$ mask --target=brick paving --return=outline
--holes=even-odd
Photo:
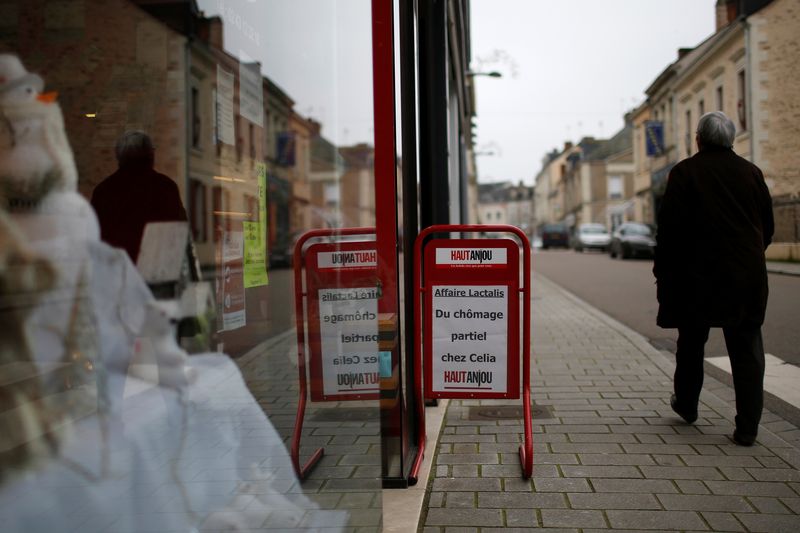
[[[684,424],[669,408],[674,361],[645,342],[644,338],[545,279],[534,278],[532,391],[534,403],[552,407],[553,418],[534,419],[534,474],[531,480],[522,480],[516,450],[521,440],[521,420],[468,420],[469,406],[510,404],[514,401],[451,400],[440,436],[419,529],[425,533],[542,531],[585,532],[616,530],[641,531],[745,531],[800,532],[800,453],[797,427],[771,412],[765,411],[756,447],[742,448],[730,442],[734,416],[732,388],[707,375],[696,424]]]
[[[306,481],[300,482],[292,479],[291,465],[287,465],[283,477],[290,478],[290,482],[282,494],[290,500],[293,494],[302,493],[323,511],[334,510],[346,513],[346,522],[342,524],[329,523],[331,530],[346,533],[376,533],[382,530],[382,499],[380,473],[381,450],[378,402],[345,402],[307,403],[300,453],[302,463],[319,447],[324,447],[325,454]],[[298,400],[297,356],[295,331],[291,330],[275,337],[252,352],[236,360],[248,387],[285,443],[286,449],[290,449]],[[300,524],[290,523],[283,524],[272,515],[256,531],[323,531],[318,528],[304,528],[303,523],[312,521],[315,510],[310,510]],[[263,450],[254,450],[254,454],[263,454]]]

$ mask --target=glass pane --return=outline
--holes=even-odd
[[[376,276],[371,10],[369,0],[164,2],[148,0],[22,1],[3,2],[0,30],[3,125],[0,238],[16,272],[0,313],[14,335],[2,337],[16,349],[2,352],[0,414],[12,429],[1,447],[3,531],[99,531],[267,529],[381,531],[380,330]]]

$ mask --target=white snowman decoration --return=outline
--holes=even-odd
[[[36,340],[36,359],[49,363],[59,360],[64,344],[68,351],[81,352],[90,360],[103,354],[105,367],[112,371],[136,373],[137,366],[133,360],[149,359],[158,369],[157,377],[146,371],[142,377],[167,387],[180,388],[192,380],[184,374],[187,355],[175,342],[170,316],[157,303],[126,253],[100,242],[100,229],[94,210],[84,196],[77,192],[77,170],[65,130],[63,116],[54,93],[43,93],[45,83],[38,74],[29,73],[16,55],[0,53],[0,209],[5,210],[33,249],[50,260],[56,269],[59,281],[56,288],[31,315],[29,325],[30,336]],[[74,325],[82,322],[93,332],[81,332]],[[149,349],[145,355],[141,353],[142,340]]]
[[[31,204],[36,205],[49,191],[75,191],[77,187],[77,172],[71,148],[65,133],[62,111],[55,100],[55,92],[44,93],[44,83],[41,77],[27,71],[17,56],[12,54],[0,54],[0,168],[2,187],[0,195],[5,203],[3,207],[13,211],[15,207],[25,207]]]

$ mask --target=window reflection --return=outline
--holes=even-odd
[[[69,168],[58,175],[71,183],[44,180],[37,197],[6,187],[15,169],[4,167],[2,196],[10,201],[0,209],[4,259],[36,283],[8,296],[15,327],[28,330],[29,344],[19,337],[17,359],[0,362],[4,392],[23,366],[33,385],[17,400],[38,415],[38,435],[12,431],[9,442],[31,452],[18,456],[0,448],[3,470],[0,505],[11,512],[8,530],[95,528],[110,531],[137,531],[145,527],[182,530],[269,527],[290,530],[360,526],[364,530],[381,530],[379,390],[381,349],[377,303],[381,290],[374,272],[374,233],[343,230],[376,226],[369,2],[238,2],[215,0],[182,3],[132,0],[20,1],[3,4],[8,23],[0,33],[1,50],[19,57],[27,71],[9,70],[7,56],[0,57],[3,79],[38,72],[44,83],[35,92],[59,91],[50,109],[58,109]],[[129,131],[143,131],[153,143],[153,171],[166,178],[186,212],[182,217],[152,213],[165,192],[144,192],[141,167],[124,179],[130,190],[109,200],[98,226],[88,202],[107,177],[120,171],[114,144]],[[104,228],[120,229],[126,216],[138,218],[135,254],[116,251]],[[325,455],[301,482],[293,465],[292,444],[297,443],[301,463],[321,447]],[[309,388],[301,433],[296,417],[304,379]],[[32,151],[17,157],[24,165],[37,163]],[[3,100],[3,114],[13,120],[14,110]],[[321,229],[329,233],[304,240],[309,231]],[[2,405],[3,416],[13,417],[14,406]],[[294,315],[298,302],[308,313]],[[299,242],[301,263],[293,261]],[[299,275],[301,295],[293,291]]]

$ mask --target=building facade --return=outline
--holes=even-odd
[[[800,44],[797,31],[799,2],[795,0],[742,1],[718,0],[716,32],[693,49],[680,49],[677,60],[668,66],[645,91],[648,99],[634,111],[634,161],[635,217],[641,222],[653,224],[669,171],[675,163],[697,151],[694,136],[698,119],[703,113],[719,110],[730,116],[737,128],[733,150],[761,167],[773,197],[776,226],[774,244],[766,251],[769,258],[784,259],[800,257],[800,213],[798,209],[800,155],[797,148],[800,131],[791,102],[796,100],[795,88],[800,81],[797,49]]]
[[[480,224],[506,224],[518,227],[530,237],[534,234],[534,202],[533,187],[525,185],[521,182],[516,185],[510,182],[479,184],[478,189],[479,198],[478,203],[478,219]]]

